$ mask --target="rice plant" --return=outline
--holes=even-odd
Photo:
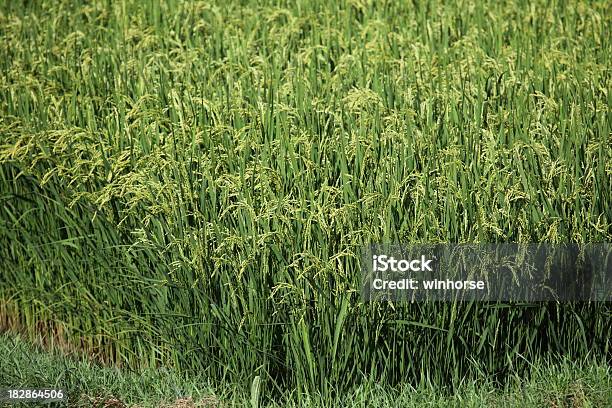
[[[104,362],[131,367],[169,366],[211,377],[213,382],[242,384],[248,390],[256,382],[258,399],[286,394],[335,396],[369,382],[387,385],[428,383],[453,388],[470,378],[488,376],[503,383],[509,372],[525,370],[534,359],[559,355],[610,358],[610,304],[362,303],[359,297],[361,270],[359,254],[365,244],[391,242],[609,242],[612,238],[612,138],[610,128],[610,9],[607,1],[458,1],[454,2],[342,1],[99,1],[46,0],[35,2],[1,1],[0,14],[0,327],[17,328],[89,352]]]

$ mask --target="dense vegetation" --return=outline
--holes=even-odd
[[[212,381],[249,385],[259,376],[263,394],[276,395],[287,392],[330,395],[351,390],[363,381],[457,386],[466,378],[487,377],[499,382],[537,358],[557,356],[607,358],[610,352],[611,323],[609,304],[369,304],[359,301],[361,247],[374,242],[609,242],[612,238],[612,158],[609,103],[611,46],[609,2],[555,1],[428,2],[311,0],[293,2],[215,1],[4,1],[0,5],[0,326],[50,333],[53,341],[89,352],[103,361],[131,367],[166,366],[211,377]]]
[[[608,407],[612,399],[612,377],[610,366],[594,361],[575,362],[567,358],[550,365],[545,361],[536,361],[528,378],[516,376],[511,378],[502,389],[487,379],[478,379],[463,383],[450,396],[432,384],[422,384],[416,388],[405,385],[396,390],[374,384],[361,385],[352,392],[332,398],[313,395],[306,401],[293,398],[279,402],[264,400],[257,387],[236,388],[228,385],[211,389],[207,378],[199,375],[182,375],[171,370],[143,369],[133,372],[110,367],[101,367],[84,358],[49,352],[33,346],[16,335],[0,335],[0,384],[10,384],[14,387],[46,387],[63,388],[68,398],[62,403],[44,404],[46,408],[64,407],[79,408],[194,408],[264,407],[275,408],[301,407],[316,408],[330,407],[363,408],[406,408],[427,406],[431,408],[455,407],[459,406],[479,408],[484,406],[507,407]],[[21,404],[10,404],[11,408],[32,408],[32,401]]]

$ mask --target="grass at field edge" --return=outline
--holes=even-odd
[[[320,399],[316,396],[307,397],[288,394],[283,402],[266,401],[265,390],[243,390],[229,385],[223,390],[215,389],[205,379],[195,376],[187,377],[170,370],[143,370],[135,372],[108,367],[100,367],[84,357],[69,356],[56,351],[45,350],[24,340],[21,336],[4,332],[0,338],[0,387],[27,388],[45,387],[62,388],[68,393],[68,407],[165,407],[169,408],[255,406],[302,406],[317,407],[338,406],[353,407],[426,406],[435,407],[460,406],[591,407],[603,407],[612,405],[612,384],[609,365],[604,362],[590,361],[573,361],[566,359],[557,364],[542,363],[534,364],[529,379],[514,378],[504,389],[497,389],[486,379],[476,382],[466,383],[457,393],[450,394],[426,385],[417,388],[407,387],[397,390],[377,386],[373,384],[362,386],[349,395],[344,395],[333,401]],[[34,406],[31,402],[22,406]]]

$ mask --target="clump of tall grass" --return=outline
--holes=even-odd
[[[612,161],[609,106],[610,24],[605,2],[525,4],[519,1],[409,4],[312,1],[295,4],[256,5],[207,2],[37,2],[26,5],[4,3],[0,9],[0,260],[0,308],[32,330],[42,321],[59,321],[66,339],[101,354],[106,361],[135,366],[169,365],[210,375],[214,380],[250,384],[258,377],[262,394],[289,390],[327,395],[351,389],[363,378],[391,385],[402,382],[458,385],[464,378],[488,374],[502,381],[507,372],[525,367],[532,358],[553,354],[608,356],[611,312],[607,304],[364,304],[359,301],[359,250],[370,242],[610,242]]]

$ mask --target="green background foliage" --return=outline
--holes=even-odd
[[[329,1],[310,0],[293,2],[51,1],[0,3],[0,313],[5,326],[19,324],[32,335],[41,329],[106,361],[129,366],[170,366],[203,374],[217,381],[250,385],[258,375],[266,392],[334,393],[347,391],[366,378],[387,385],[422,382],[454,387],[464,379],[487,375],[502,382],[509,371],[525,369],[535,357],[555,355],[606,357],[609,353],[610,307],[605,304],[363,304],[359,300],[360,248],[373,242],[611,242],[612,158],[610,124],[610,15],[608,2],[522,1],[463,2]]]

